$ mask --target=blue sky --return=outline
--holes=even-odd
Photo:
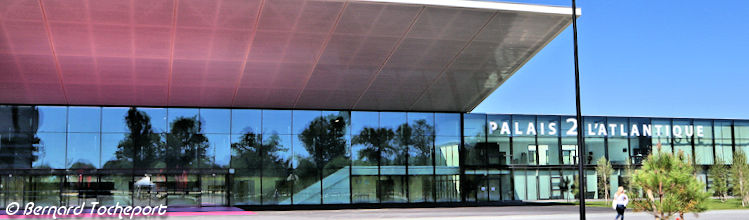
[[[578,20],[578,30],[582,108],[583,115],[724,118],[749,119],[749,1],[739,0],[730,1],[656,0],[578,0],[577,4],[582,10],[582,15]],[[486,113],[575,114],[574,77],[572,38],[572,29],[571,25],[478,106],[473,112]],[[513,2],[571,6],[570,0],[514,0]]]

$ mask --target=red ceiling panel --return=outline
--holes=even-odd
[[[473,107],[568,24],[568,15],[444,7],[426,5],[350,1],[304,0],[15,0],[0,2],[0,103],[94,105],[197,106],[234,107],[395,110],[429,110],[462,111]]]

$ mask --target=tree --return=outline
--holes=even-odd
[[[745,153],[741,150],[737,150],[734,154],[733,164],[730,173],[732,177],[733,189],[733,194],[739,197],[742,201],[742,207],[749,205],[749,164],[747,164],[747,158]]]
[[[580,181],[579,180],[579,175],[574,175],[573,177],[573,181],[571,185],[570,186],[572,194],[575,199],[579,199],[580,198],[579,195],[580,195],[579,188]]]
[[[597,162],[596,168],[596,172],[598,176],[598,180],[599,192],[603,194],[607,205],[609,200],[609,191],[610,177],[613,172],[613,169],[611,164],[605,157],[601,157]]]
[[[683,220],[683,214],[690,212],[698,213],[706,210],[706,201],[710,194],[704,191],[705,185],[698,180],[693,174],[693,167],[684,152],[680,151],[675,155],[669,152],[662,152],[658,143],[657,148],[658,153],[650,154],[643,162],[642,168],[635,172],[634,183],[643,190],[646,194],[644,198],[633,199],[632,203],[636,211],[645,211],[650,213],[657,219],[669,219],[675,215],[679,215]]]
[[[150,118],[147,114],[132,107],[128,111],[124,119],[127,125],[129,131],[124,139],[119,142],[115,154],[116,159],[105,162],[103,168],[131,168],[135,165],[135,168],[156,168],[164,166],[162,159],[164,154],[163,149],[164,143],[162,142],[159,134],[154,132],[150,123]]]
[[[359,134],[352,137],[352,144],[357,144],[364,145],[364,149],[359,150],[358,153],[359,160],[362,162],[376,166],[380,157],[380,151],[384,155],[396,153],[394,148],[392,147],[391,143],[395,136],[395,132],[391,129],[385,128],[377,128],[365,127]],[[380,163],[386,164],[384,160]]]
[[[712,186],[713,192],[714,190],[715,195],[719,196],[720,200],[725,203],[728,192],[729,187],[728,186],[729,174],[729,170],[722,160],[718,158],[710,169],[708,174],[711,176],[713,185]]]

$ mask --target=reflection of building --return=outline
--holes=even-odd
[[[574,175],[574,164],[580,154],[588,160],[588,196],[595,197],[594,159],[607,156],[619,170],[627,160],[636,164],[652,152],[651,145],[660,142],[665,150],[689,152],[698,165],[710,165],[717,157],[729,162],[733,151],[746,150],[748,129],[746,121],[589,117],[580,125],[565,116],[499,115],[467,114],[571,23],[570,8],[474,1],[356,1],[297,0],[195,1],[124,1],[104,0],[88,5],[44,0],[4,2],[0,51],[0,167],[0,207],[15,201],[34,202],[40,205],[71,205],[94,201],[104,204],[167,204],[171,206],[222,206],[293,207],[313,205],[348,205],[387,206],[444,204],[458,205],[571,197],[558,183]],[[574,136],[567,133],[574,126],[584,126],[589,152],[576,154]],[[146,186],[137,182],[146,175],[149,179]]]

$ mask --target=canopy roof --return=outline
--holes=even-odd
[[[468,112],[475,107],[572,22],[570,8],[493,2],[428,0],[362,0],[358,1],[300,0],[223,0],[211,1],[189,0],[20,0],[0,2],[0,103],[35,104],[224,107]]]

